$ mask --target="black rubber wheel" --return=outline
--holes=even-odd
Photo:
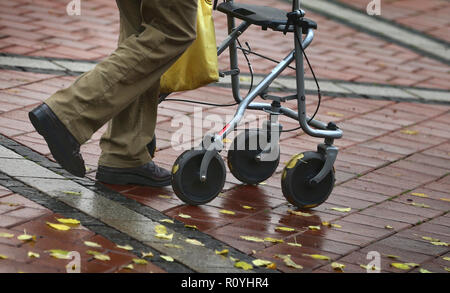
[[[177,196],[184,202],[191,205],[200,205],[208,203],[216,197],[222,190],[225,182],[226,174],[226,169],[222,158],[218,153],[213,157],[207,171],[207,178],[206,182],[200,182],[200,168],[202,160],[206,152],[205,150],[189,150],[180,155],[175,162],[172,169],[172,186]]]
[[[279,152],[276,160],[270,161],[260,161],[256,160],[256,156],[261,153],[262,149],[271,141],[267,139],[267,135],[264,131],[257,129],[259,130],[252,129],[254,130],[246,130],[238,135],[233,141],[232,145],[229,150],[227,160],[229,169],[236,178],[241,181],[248,184],[257,184],[266,180],[275,172],[279,164],[280,158]]]
[[[148,145],[147,143],[147,148],[149,153],[152,158],[156,157],[155,156],[156,148],[156,134],[155,134],[152,140]]]
[[[283,195],[284,195],[288,202],[300,208],[312,208],[321,204],[327,200],[334,187],[335,180],[334,169],[317,185],[310,185],[309,182],[314,176],[318,174],[324,165],[325,159],[323,155],[319,153],[310,151],[293,156],[284,169],[282,175],[281,183]]]

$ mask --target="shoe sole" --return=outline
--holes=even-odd
[[[96,179],[103,183],[119,185],[137,185],[155,187],[163,187],[171,185],[171,178],[165,181],[153,181],[149,178],[134,174],[118,174],[114,173],[104,172],[97,170]]]
[[[38,133],[43,136],[49,148],[51,153],[57,162],[66,170],[72,174],[78,177],[85,177],[85,168],[84,161],[79,153],[79,160],[66,160],[71,155],[64,154],[56,150],[66,149],[69,147],[67,146],[48,131],[48,129],[53,129],[56,123],[52,119],[47,111],[37,108],[30,112],[29,113],[29,118],[32,124]]]

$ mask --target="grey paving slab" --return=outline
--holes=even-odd
[[[373,86],[357,84],[345,83],[340,83],[339,86],[347,89],[354,93],[359,95],[376,96],[380,96],[390,98],[417,98],[414,94],[409,93],[402,89],[393,87],[377,86]]]
[[[31,161],[21,158],[0,158],[0,171],[1,171],[13,177],[31,177],[48,178],[60,179],[65,178]]]
[[[74,61],[66,61],[54,60],[52,62],[71,71],[76,72],[82,73],[85,72],[92,70],[96,65],[95,63],[82,62]]]
[[[53,63],[47,60],[23,57],[0,56],[0,65],[16,67],[22,67],[37,68],[47,70],[64,70],[64,68]]]
[[[0,145],[0,158],[10,158],[19,159],[23,158],[23,157],[12,151],[7,148],[4,147]]]
[[[420,89],[405,89],[405,91],[409,92],[427,101],[446,102],[450,102],[450,92],[436,91]]]

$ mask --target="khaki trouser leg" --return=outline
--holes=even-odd
[[[197,0],[143,0],[139,1],[122,0],[117,2],[121,10],[122,21],[125,30],[118,48],[112,55],[100,63],[91,71],[83,75],[69,88],[59,91],[45,101],[80,143],[87,141],[95,131],[114,117],[102,141],[103,154],[100,163],[112,167],[135,167],[146,163],[150,158],[144,147],[152,139],[156,115],[156,98],[159,87],[160,76],[170,67],[195,39],[196,29]],[[136,2],[140,3],[140,15],[131,17],[137,9]],[[137,29],[137,33],[130,32]]]
[[[151,160],[151,158],[146,147],[153,137],[156,124],[159,90],[159,80],[121,112],[109,121],[107,130],[103,135],[100,141],[102,152],[99,161],[99,165],[119,168],[140,166]],[[141,29],[142,18],[140,12],[140,1],[116,0],[120,11],[120,31],[119,44],[133,34],[138,34]]]

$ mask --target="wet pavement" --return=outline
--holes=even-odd
[[[251,263],[256,258],[276,263],[276,272],[335,272],[330,263],[337,262],[346,265],[344,272],[366,272],[368,252],[379,252],[381,272],[417,272],[421,269],[443,273],[449,270],[450,210],[450,111],[448,93],[450,82],[448,63],[434,55],[379,36],[375,31],[364,31],[331,16],[307,10],[308,16],[319,24],[316,38],[307,52],[317,76],[340,87],[333,94],[324,96],[317,120],[335,122],[344,130],[344,138],[335,141],[340,150],[336,166],[336,186],[326,203],[309,211],[309,216],[292,214],[294,208],[285,201],[280,186],[282,168],[293,154],[314,150],[321,141],[299,132],[284,133],[281,137],[281,160],[276,173],[262,184],[255,186],[243,185],[228,172],[224,189],[218,197],[207,205],[196,207],[184,205],[170,188],[157,188],[95,184],[95,173],[100,150],[98,143],[104,128],[100,129],[81,150],[89,170],[86,179],[75,179],[55,165],[45,142],[34,130],[27,116],[28,112],[54,92],[69,85],[77,76],[41,68],[39,64],[28,64],[31,72],[24,72],[20,66],[3,65],[0,74],[0,233],[14,234],[12,238],[0,237],[0,254],[8,257],[0,260],[0,271],[48,272],[64,272],[68,261],[56,259],[46,251],[56,249],[80,251],[82,272],[186,272],[210,270],[240,271],[229,256]],[[100,60],[115,49],[118,29],[118,13],[112,1],[87,1],[79,18],[65,15],[66,1],[14,1],[0,3],[0,53],[6,56],[65,58],[76,60]],[[173,122],[183,114],[193,119],[194,126],[184,132],[195,134],[183,143],[190,144],[211,130],[210,120],[220,129],[236,108],[204,106],[168,101],[160,105],[156,132],[158,142],[155,162],[169,169],[180,153],[170,141],[179,128]],[[389,24],[443,43],[448,41],[448,20],[440,15],[450,8],[446,1],[424,1],[397,0],[382,6],[381,22]],[[279,60],[287,54],[293,45],[280,34],[253,29],[241,37],[241,41],[249,41],[252,49]],[[232,102],[231,91],[226,84],[173,95],[173,97],[218,103]],[[57,231],[46,224],[60,218],[78,218],[82,223],[67,231]],[[101,261],[88,254],[84,241],[101,243],[101,252],[110,256],[111,261]],[[154,227],[162,223],[174,236],[173,242],[154,239]],[[257,73],[269,73],[274,64],[252,57],[252,65]],[[225,36],[225,18],[215,12],[218,40]],[[280,95],[293,94],[288,81],[293,72],[285,71],[286,82],[276,89]],[[148,250],[154,254],[145,266],[134,263],[133,258],[140,258]],[[266,117],[263,113],[249,111],[248,121],[258,123]],[[312,93],[307,96],[307,111],[313,112],[318,98]],[[16,238],[25,231],[36,236],[36,241],[24,242]],[[350,4],[363,13],[365,1],[331,1]],[[304,269],[289,267],[279,255],[287,255]],[[263,0],[264,4],[289,9],[285,1]],[[281,118],[284,129],[298,126],[292,119]],[[185,239],[198,239],[204,246],[189,246]],[[415,263],[404,269],[394,268],[391,263]],[[408,102],[396,96],[398,89],[408,93]],[[227,257],[216,255],[215,250],[230,249]],[[132,252],[117,248],[116,244],[133,246]],[[202,263],[191,257],[199,254],[208,255]],[[82,190],[81,198],[63,192]],[[28,251],[39,253],[41,258],[28,258]],[[433,96],[441,98],[438,104],[429,103]],[[161,255],[173,256],[174,262],[164,260]],[[220,60],[223,68],[227,61],[225,54]],[[174,224],[158,221],[173,218]],[[387,91],[382,94],[376,86],[381,86]],[[201,109],[202,118],[193,115]],[[429,18],[441,24],[435,27]],[[328,258],[318,259],[311,256],[320,255]],[[296,104],[289,102],[288,107],[295,108]],[[246,74],[241,82],[249,82]],[[364,95],[358,92],[364,86]],[[132,264],[134,269],[123,268]]]

